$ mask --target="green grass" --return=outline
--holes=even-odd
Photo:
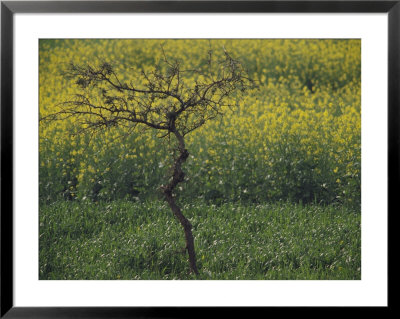
[[[200,276],[196,277],[188,273],[187,255],[179,252],[185,246],[183,231],[164,202],[158,201],[145,203],[122,201],[104,203],[60,201],[40,208],[40,245],[39,279],[113,280],[120,279],[232,279],[290,279],[361,279],[361,212],[342,206],[301,205],[284,203],[256,205],[235,204],[211,205],[200,202],[192,204],[181,204],[186,215],[192,221]]]

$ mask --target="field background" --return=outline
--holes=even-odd
[[[179,200],[185,215],[192,221],[201,279],[361,279],[361,213],[360,209],[361,127],[360,80],[361,61],[360,40],[40,40],[40,117],[55,111],[55,106],[78,92],[78,86],[61,76],[69,62],[98,64],[108,60],[124,78],[137,77],[141,69],[150,70],[162,56],[161,43],[169,57],[178,58],[188,68],[203,64],[211,48],[217,56],[223,54],[223,47],[246,66],[251,77],[257,81],[259,88],[251,92],[224,116],[208,123],[187,137],[186,142],[190,156],[184,167],[188,179],[181,186]],[[77,129],[72,120],[40,126],[40,164],[39,175],[40,213],[40,279],[188,279],[186,256],[178,252],[184,245],[182,230],[163,201],[158,188],[168,178],[170,145],[167,140],[158,138],[154,132],[141,130],[123,138],[124,130],[115,128],[97,136],[72,135]]]

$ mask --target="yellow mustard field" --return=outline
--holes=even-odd
[[[190,156],[185,164],[186,180],[181,189],[181,199],[202,199],[216,204],[231,201],[253,202],[284,201],[359,205],[361,189],[361,40],[266,39],[230,40],[100,40],[40,40],[40,75],[40,118],[57,111],[58,105],[80,92],[79,86],[62,74],[71,62],[78,65],[110,63],[123,80],[141,84],[141,70],[152,70],[163,57],[163,50],[170,59],[177,59],[188,69],[203,66],[211,49],[218,58],[226,50],[236,59],[240,60],[258,86],[236,101],[234,108],[225,110],[224,115],[208,122],[186,136],[186,143]],[[135,200],[150,200],[159,196],[159,186],[168,178],[171,147],[169,138],[160,138],[159,132],[139,127],[131,133],[124,127],[114,127],[95,134],[79,134],[80,129],[72,118],[62,121],[40,123],[40,200],[47,203],[62,199],[79,201],[124,199]]]

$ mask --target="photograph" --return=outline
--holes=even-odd
[[[39,186],[39,251],[38,280],[361,280],[361,38],[193,39],[39,38],[39,54]]]

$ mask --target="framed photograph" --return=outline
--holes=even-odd
[[[49,317],[112,318],[190,316],[190,311],[236,311],[239,306],[268,312],[279,307],[389,307],[389,212],[393,209],[399,185],[399,53],[400,3],[396,1],[1,1],[1,317],[12,318]]]

